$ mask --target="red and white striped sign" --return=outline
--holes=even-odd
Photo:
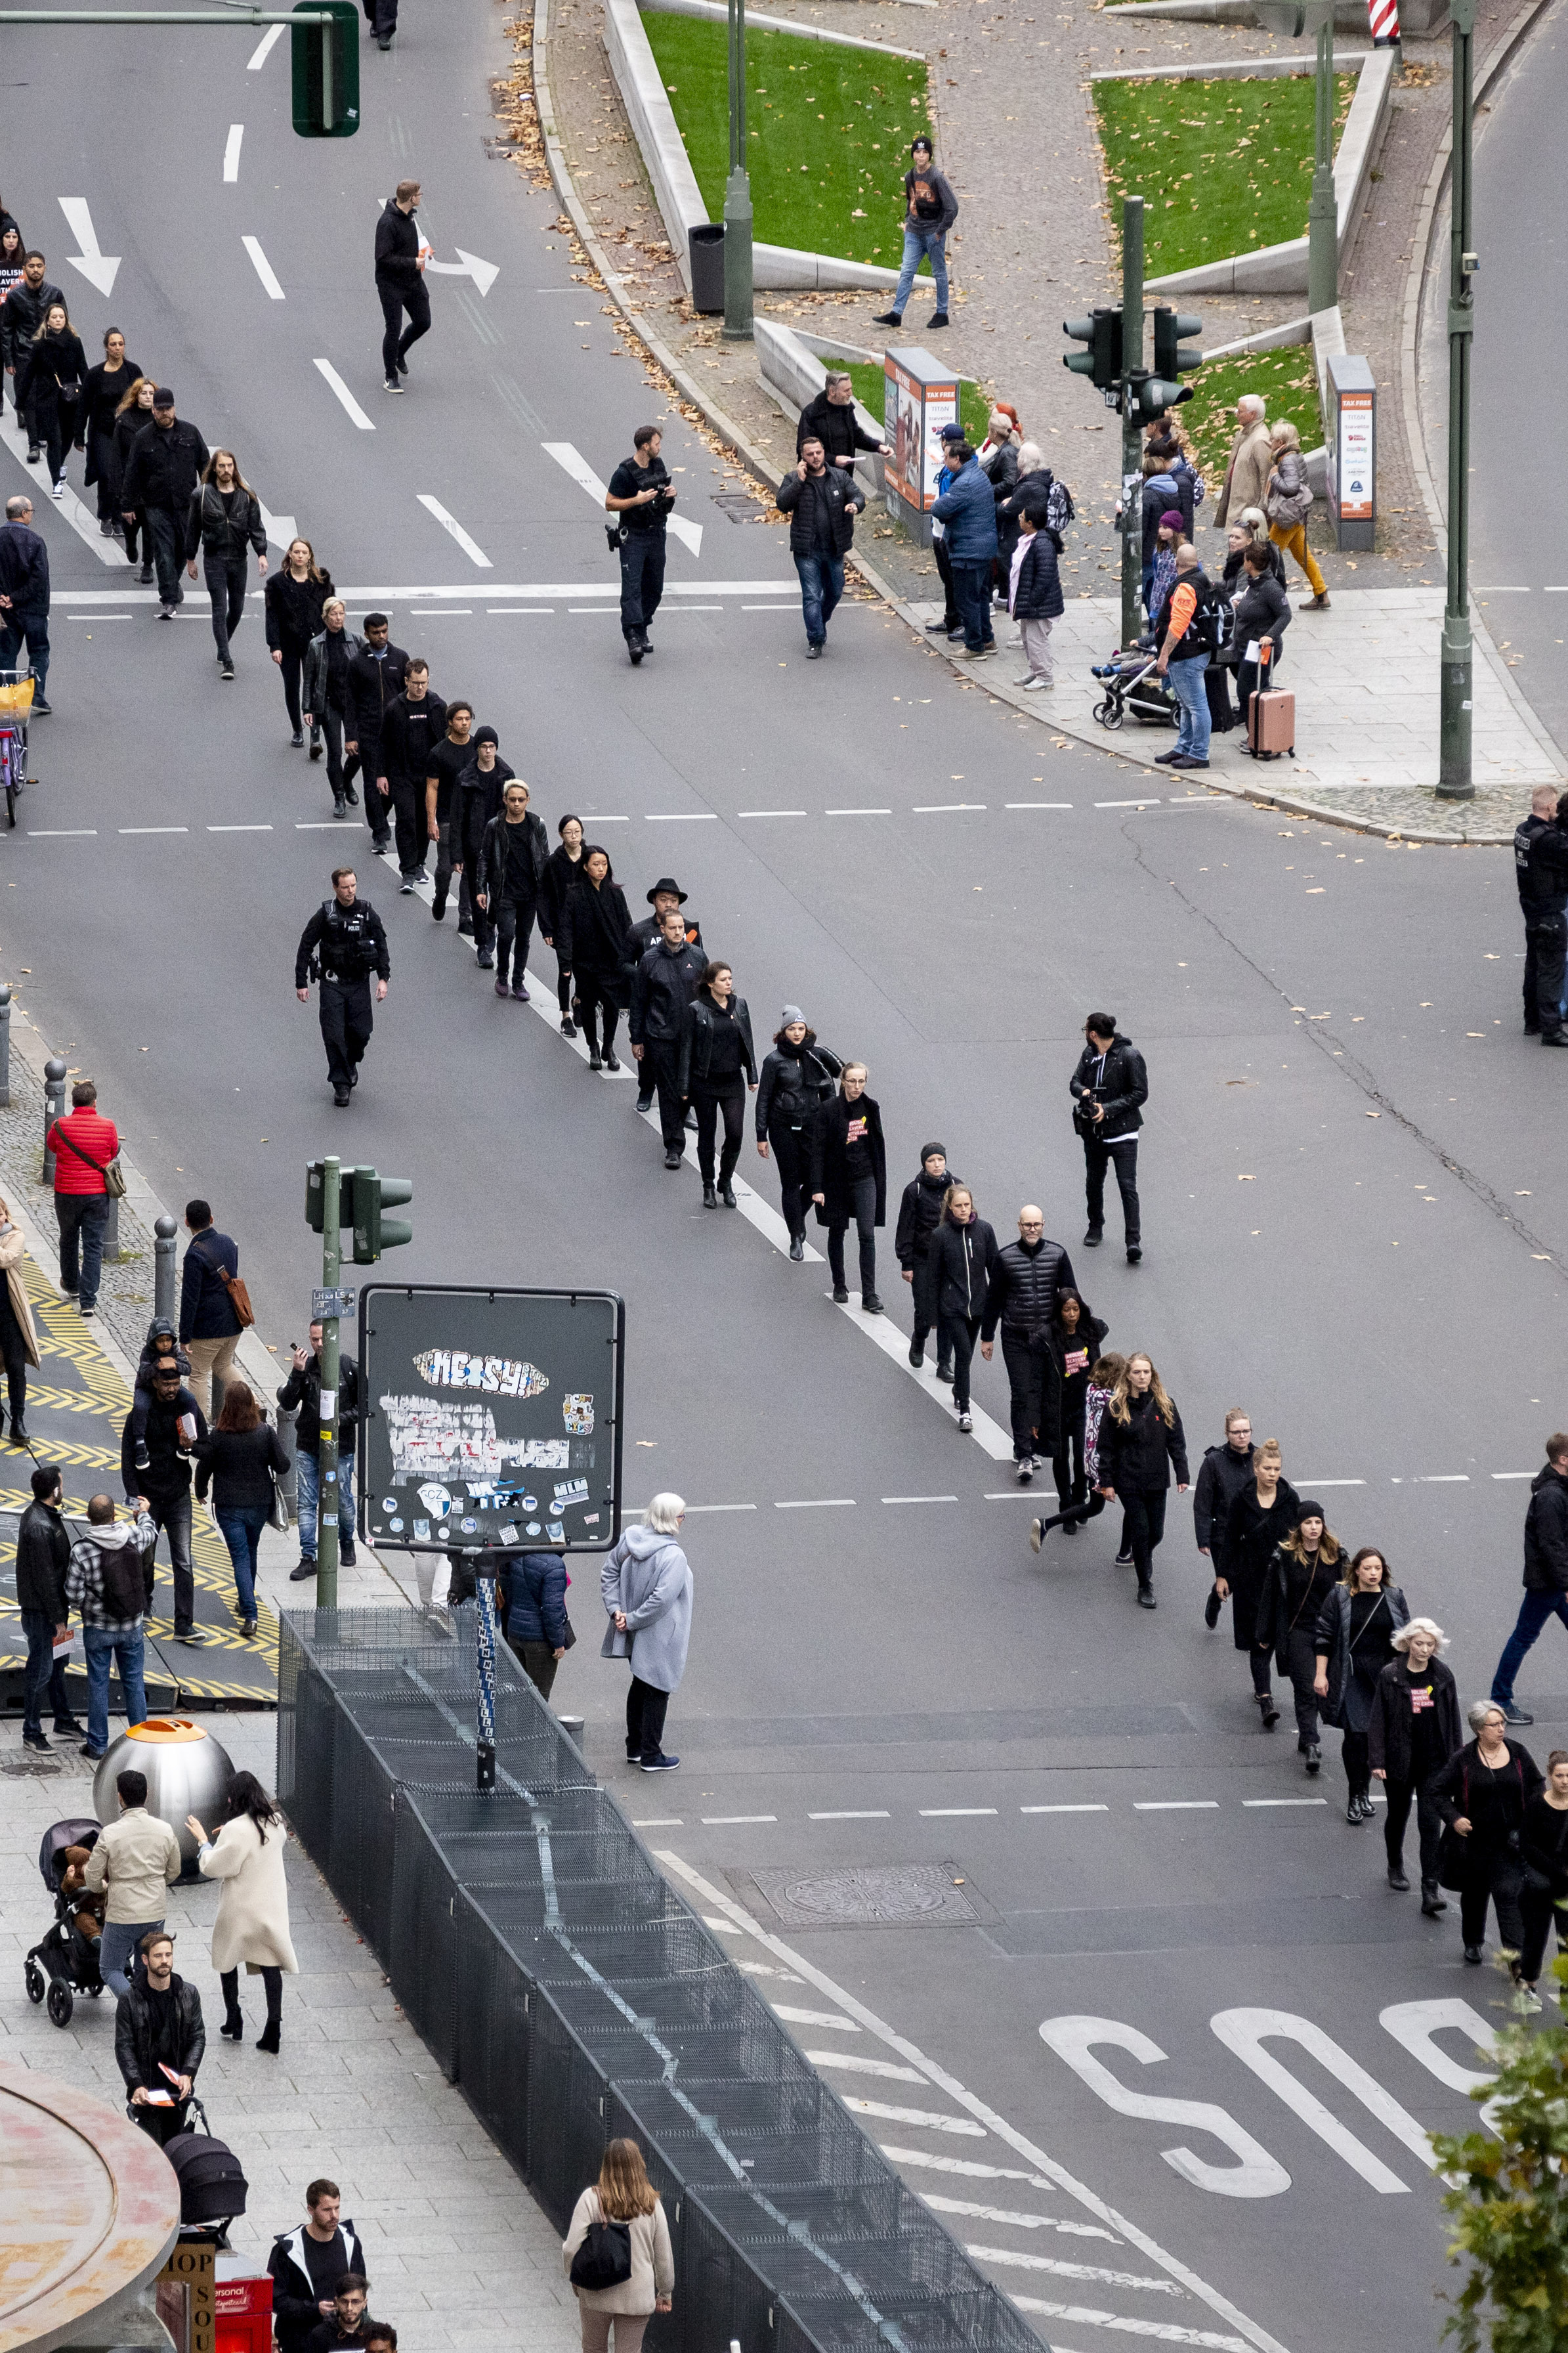
[[[1373,47],[1397,46],[1400,39],[1397,0],[1369,0],[1369,16]]]

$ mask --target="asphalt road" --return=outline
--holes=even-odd
[[[291,994],[292,948],[342,845],[321,774],[291,751],[258,616],[238,634],[238,683],[220,686],[201,604],[167,628],[47,508],[56,578],[54,704],[5,862],[0,960],[49,1038],[97,1075],[132,1154],[169,1202],[205,1192],[240,1244],[263,1332],[298,1338],[313,1271],[300,1164],[327,1148],[415,1179],[416,1246],[386,1268],[402,1277],[611,1283],[629,1301],[629,1502],[672,1484],[686,1495],[699,1600],[691,1669],[669,1719],[682,1773],[623,1788],[649,1838],[801,1957],[743,1947],[812,2052],[835,2042],[904,2073],[837,2073],[910,2175],[1068,2353],[1134,2333],[1206,2346],[1434,2345],[1444,2267],[1437,2198],[1409,2136],[1465,2121],[1463,2097],[1393,2034],[1389,2005],[1467,2003],[1485,2020],[1500,1988],[1384,1883],[1377,1832],[1346,1828],[1331,1735],[1321,1784],[1304,1781],[1287,1729],[1262,1738],[1227,1633],[1206,1636],[1187,1504],[1173,1504],[1153,1617],[1135,1610],[1105,1522],[1036,1561],[1012,1478],[855,1307],[834,1311],[820,1262],[792,1266],[770,1235],[773,1176],[748,1152],[758,1217],[703,1213],[693,1173],[667,1175],[626,1079],[592,1077],[542,1009],[499,1002],[458,941],[360,855],[391,935],[394,981],[353,1113],[332,1112],[314,1020]],[[1385,1546],[1412,1603],[1447,1624],[1464,1697],[1481,1690],[1516,1605],[1525,1483],[1563,1408],[1559,1068],[1518,1035],[1520,928],[1507,853],[1408,851],[1201,797],[1138,808],[1127,771],[993,706],[868,604],[841,609],[827,660],[808,670],[783,534],[728,521],[721,466],[679,419],[666,441],[701,550],[676,548],[652,665],[625,664],[596,512],[545,444],[567,440],[603,476],[658,402],[571,271],[550,202],[486,159],[486,75],[501,65],[492,12],[433,16],[413,0],[393,59],[366,52],[363,132],[331,147],[291,139],[282,52],[251,73],[247,36],[13,35],[17,74],[72,90],[72,105],[16,111],[5,195],[70,290],[89,344],[112,318],[212,442],[231,442],[272,513],[294,516],[343,585],[491,721],[549,824],[572,807],[604,838],[634,899],[672,867],[766,1036],[786,999],[870,1068],[900,1185],[935,1134],[1005,1237],[1025,1198],[1076,1249],[1083,1200],[1066,1088],[1086,1009],[1107,1005],[1149,1058],[1144,1264],[1080,1251],[1079,1275],[1115,1345],[1152,1349],[1199,1451],[1239,1401],[1348,1542]],[[382,394],[369,249],[377,201],[405,171],[423,174],[435,250],[496,264],[489,290],[443,278],[405,399]],[[900,1926],[885,1882],[853,1883],[893,1924],[784,1926],[776,1879],[921,1863],[974,1916]],[[619,1688],[586,1640],[557,1687],[616,1784]],[[81,196],[119,274],[109,299],[58,266],[60,196]],[[1554,1630],[1521,1678],[1543,1756],[1568,1715]],[[1247,2010],[1284,2014],[1283,2077],[1246,2062]],[[842,1992],[918,2047],[978,2114],[841,2007]],[[980,1373],[978,1402],[1005,1424],[1000,1365]],[[468,555],[420,499],[434,497],[491,561]],[[1450,2076],[1470,2049],[1452,2008],[1441,2050]],[[315,363],[325,358],[371,423],[357,426]],[[1210,2104],[1205,2115],[1136,2112],[1146,2098]],[[574,1605],[592,1638],[592,1570]]]

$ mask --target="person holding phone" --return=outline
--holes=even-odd
[[[187,2106],[206,2046],[199,1990],[174,1973],[174,1935],[159,1926],[141,1940],[145,1974],[132,1978],[116,2008],[115,2056],[127,2089],[132,2119],[163,2147],[185,2126]]]
[[[184,1385],[176,1366],[172,1364],[155,1369],[144,1431],[145,1467],[137,1467],[133,1410],[127,1415],[122,1431],[121,1472],[127,1499],[133,1503],[142,1496],[154,1529],[167,1532],[171,1556],[174,1609],[174,1640],[200,1647],[207,1639],[195,1624],[195,1587],[192,1548],[192,1452],[208,1438],[206,1419],[192,1390]]]

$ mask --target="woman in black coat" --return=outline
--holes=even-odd
[[[210,1485],[215,1487],[214,1511],[234,1567],[241,1635],[253,1638],[258,1629],[255,1587],[260,1534],[269,1520],[274,1496],[274,1474],[281,1479],[289,1470],[289,1459],[253,1392],[244,1381],[234,1379],[226,1384],[222,1411],[215,1429],[196,1446],[195,1495],[205,1503]]]
[[[303,668],[312,639],[323,631],[323,606],[335,593],[330,573],[317,563],[310,542],[300,536],[290,542],[281,568],[268,578],[264,594],[265,638],[274,662],[280,669],[294,748],[303,745],[300,687]],[[321,713],[313,711],[310,757],[314,761],[322,755]]]
[[[562,1034],[571,1039],[577,1034],[571,1009],[571,965],[564,928],[566,898],[580,871],[584,831],[580,818],[568,812],[558,821],[558,844],[547,860],[541,879],[539,909],[542,938],[555,953],[558,968],[558,1000]]]
[[[115,446],[115,426],[120,403],[142,372],[127,359],[124,335],[111,326],[103,337],[104,359],[87,372],[78,423],[78,436],[86,451],[85,486],[96,485],[100,536],[119,536],[124,528],[120,508],[120,472]]]
[[[138,376],[122,396],[117,409],[113,433],[113,456],[117,477],[121,482],[129,461],[131,448],[139,435],[152,425],[152,407],[155,386],[152,377]],[[129,563],[138,562],[138,539],[141,543],[141,583],[145,585],[153,579],[153,547],[144,507],[138,507],[124,526],[124,544]]]
[[[1442,1630],[1428,1617],[1411,1619],[1391,1637],[1394,1655],[1377,1678],[1367,1730],[1370,1774],[1383,1781],[1388,1797],[1384,1829],[1389,1883],[1400,1893],[1409,1890],[1403,1865],[1404,1839],[1413,1800],[1416,1805],[1423,1914],[1435,1917],[1447,1908],[1438,1882],[1442,1821],[1429,1787],[1434,1777],[1464,1745],[1456,1679],[1437,1654],[1447,1642]]]
[[[830,1098],[843,1066],[837,1055],[820,1045],[798,1007],[785,1006],[784,1020],[763,1063],[755,1114],[757,1153],[766,1160],[771,1152],[778,1170],[783,1212],[790,1236],[790,1257],[796,1261],[804,1260],[806,1203],[809,1190],[809,1133],[817,1108]]]
[[[1233,628],[1237,654],[1237,700],[1243,725],[1247,724],[1252,693],[1271,682],[1281,659],[1282,638],[1292,615],[1287,596],[1262,547],[1255,544],[1245,552],[1241,574],[1242,593],[1233,607]],[[1271,643],[1271,657],[1267,668],[1259,659],[1248,659],[1248,646],[1259,646],[1266,637]]]
[[[745,1088],[757,1089],[758,1082],[749,1011],[745,1000],[735,995],[731,966],[717,959],[706,965],[694,999],[685,1008],[677,1080],[680,1093],[697,1111],[699,1167],[702,1177],[704,1207],[738,1207],[731,1182],[742,1143]],[[715,1143],[721,1113],[725,1133],[715,1181]]]
[[[1560,1749],[1550,1752],[1545,1788],[1526,1808],[1521,1841],[1523,1869],[1521,1905],[1524,1936],[1517,1977],[1523,1989],[1514,2006],[1527,2011],[1539,2011],[1542,2006],[1535,1990],[1542,1965],[1547,1934],[1555,1918],[1559,1955],[1568,1949],[1568,1752]]]
[[[1495,1908],[1499,1935],[1505,1951],[1519,1953],[1523,1933],[1519,1903],[1522,1868],[1521,1838],[1527,1807],[1542,1789],[1542,1778],[1527,1749],[1507,1737],[1505,1713],[1497,1703],[1483,1700],[1468,1709],[1468,1722],[1476,1736],[1436,1774],[1429,1788],[1446,1825],[1460,1842],[1457,1858],[1464,1958],[1469,1965],[1480,1965],[1489,1900]]]
[[[1137,1578],[1139,1604],[1150,1609],[1157,1606],[1152,1586],[1152,1555],[1163,1538],[1171,1472],[1173,1468],[1179,1493],[1187,1492],[1189,1470],[1181,1416],[1146,1353],[1131,1355],[1101,1424],[1099,1444],[1100,1493],[1121,1500]]]
[[[622,1067],[613,1050],[616,1030],[626,994],[624,971],[632,923],[623,891],[615,881],[607,852],[598,846],[584,846],[580,870],[565,897],[561,930],[555,936],[558,955],[563,944],[574,980],[574,1011],[588,1045],[590,1071],[618,1071]],[[602,1058],[599,1023],[603,1019]]]
[[[20,414],[32,414],[40,439],[46,444],[52,494],[57,501],[62,499],[66,487],[66,452],[78,436],[78,417],[88,372],[84,349],[63,302],[52,302],[18,372],[16,398]]]
[[[1344,1556],[1337,1539],[1327,1530],[1322,1505],[1305,1499],[1300,1504],[1297,1522],[1273,1551],[1264,1575],[1254,1645],[1265,1653],[1272,1650],[1278,1669],[1293,1685],[1300,1748],[1309,1776],[1316,1776],[1321,1764],[1316,1673],[1319,1621],[1344,1568]]]
[[[1102,1352],[1108,1324],[1095,1316],[1075,1289],[1058,1291],[1055,1314],[1047,1336],[1061,1374],[1060,1450],[1052,1457],[1059,1514],[1078,1513],[1089,1500],[1085,1461],[1085,1419],[1089,1371]],[[1064,1519],[1068,1533],[1076,1533],[1085,1524],[1082,1515]]]
[[[1255,1696],[1260,1708],[1263,1730],[1270,1732],[1279,1717],[1272,1698],[1269,1652],[1257,1647],[1258,1614],[1268,1565],[1275,1549],[1300,1518],[1299,1497],[1282,1474],[1282,1452],[1277,1440],[1268,1439],[1255,1450],[1252,1475],[1234,1496],[1214,1555],[1216,1567],[1215,1588],[1221,1599],[1233,1595],[1233,1639],[1237,1649],[1248,1654]]]
[[[862,1310],[872,1314],[885,1312],[877,1292],[875,1229],[886,1223],[886,1149],[879,1103],[865,1092],[869,1076],[866,1064],[854,1060],[843,1066],[839,1092],[819,1107],[812,1129],[809,1153],[812,1196],[818,1221],[827,1228],[829,1261],[835,1303],[847,1303],[844,1246],[848,1225],[853,1221],[858,1229]]]
[[[1315,1634],[1316,1671],[1312,1688],[1323,1703],[1323,1717],[1343,1733],[1342,1758],[1348,1787],[1346,1820],[1352,1825],[1371,1819],[1369,1728],[1381,1672],[1394,1660],[1394,1636],[1410,1620],[1407,1605],[1381,1552],[1371,1546],[1359,1550],[1321,1613]]]
[[[961,1182],[951,1185],[927,1247],[931,1293],[936,1303],[938,1361],[952,1366],[953,1400],[961,1431],[972,1431],[971,1370],[973,1354],[998,1250],[993,1227],[977,1216],[971,1189]]]

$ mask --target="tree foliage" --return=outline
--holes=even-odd
[[[1496,2130],[1432,2137],[1438,2165],[1448,2184],[1443,2202],[1455,2225],[1448,2259],[1468,2271],[1444,2332],[1466,2353],[1568,2353],[1568,2025],[1559,2023],[1537,2030],[1510,2025],[1497,2035],[1497,2079],[1476,2092]],[[1554,1972],[1568,1978],[1568,1963],[1559,1959]]]

